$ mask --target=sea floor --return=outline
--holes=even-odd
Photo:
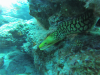
[[[16,49],[15,47],[11,47],[7,49],[0,49],[0,75],[21,75],[19,74],[24,75],[40,75],[38,71],[37,69],[36,71],[36,69],[33,62],[34,61],[31,57],[31,56],[28,55],[17,50]]]

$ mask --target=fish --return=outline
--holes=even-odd
[[[39,45],[39,49],[42,50],[44,50],[56,43],[60,41],[66,37],[67,35],[72,34],[82,33],[86,31],[89,31],[92,27],[93,29],[93,27],[96,23],[98,19],[98,17],[93,14],[93,10],[88,10],[79,16],[73,19],[61,22],[57,28],[57,30],[56,30],[52,33]]]

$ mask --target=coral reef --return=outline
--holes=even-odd
[[[41,22],[46,29],[48,29],[49,25],[48,18],[50,16],[59,9],[56,8],[58,8],[58,4],[51,3],[47,1],[38,0],[38,3],[37,0],[29,0],[30,8],[30,15],[34,16],[35,18]],[[33,11],[33,9],[34,9],[34,10]]]
[[[16,52],[16,50],[8,53],[4,53],[0,54],[0,74],[3,75],[17,75],[15,74],[21,75],[19,74],[23,75],[21,74],[26,75],[42,75],[40,74],[39,74],[38,70],[35,69],[35,66],[34,66],[32,57],[28,55],[17,50]]]
[[[20,19],[9,16],[4,15],[0,15],[0,26],[3,26],[1,25],[6,24],[10,22],[15,22],[19,20],[22,20]]]
[[[85,8],[83,7],[85,4],[86,3],[76,0],[61,0],[63,1],[57,0],[37,0],[39,1],[35,0],[29,0],[29,4],[30,14],[31,15],[37,19],[45,29],[49,29],[50,26],[52,25],[52,26],[56,24],[57,26],[57,22],[58,23],[65,19],[68,19],[68,17],[71,18],[74,16],[78,15],[82,13],[83,13]],[[56,20],[55,22],[53,21]]]
[[[72,37],[72,36],[68,38],[62,42],[59,43],[58,46],[56,44],[54,48],[53,46],[46,50],[46,51],[42,51],[42,53],[39,51],[36,52],[34,57],[36,67],[37,66],[39,66],[38,68],[42,71],[45,72],[45,75],[47,74],[52,75],[52,74],[57,75],[64,75],[69,74],[73,75],[77,74],[76,75],[80,74],[82,75],[87,74],[91,75],[92,74],[97,74],[99,73],[100,65],[99,61],[100,61],[98,57],[99,57],[100,49],[100,34],[96,36],[94,35],[90,35],[88,34],[82,35],[81,34],[77,36],[76,35]],[[42,65],[40,66],[39,63],[37,62],[41,62]],[[67,40],[70,38],[72,40]],[[56,45],[57,47],[55,50]],[[49,49],[50,52],[48,52]],[[42,70],[44,69],[45,71]],[[51,50],[52,48],[52,52]],[[38,59],[40,60],[37,60]]]
[[[19,40],[13,39],[15,38],[13,32],[14,31],[17,29],[17,25],[16,22],[14,23],[10,23],[2,25],[0,28],[1,32],[0,30],[0,48],[4,48],[14,46],[16,44],[14,43],[18,43],[21,44],[19,42],[15,42]],[[19,32],[15,32],[15,35],[20,32],[19,30]],[[16,37],[21,36],[19,33]],[[21,42],[23,41],[21,40],[19,41]],[[14,26],[13,27],[13,25],[14,25]]]
[[[24,73],[29,67],[26,66],[33,63],[34,65],[35,66],[30,65],[32,69],[33,68],[35,67],[41,74],[46,75],[90,75],[99,75],[100,73],[100,22],[99,20],[95,27],[90,31],[78,34],[70,35],[66,36],[63,40],[60,41],[48,48],[44,51],[40,51],[40,50],[38,47],[41,42],[49,35],[47,34],[51,34],[62,21],[71,19],[76,18],[77,15],[84,14],[82,13],[86,10],[84,6],[86,1],[87,2],[91,0],[87,0],[62,0],[62,2],[59,0],[27,0],[29,1],[30,9],[30,14],[35,17],[35,18],[28,20],[22,21],[24,20],[20,20],[16,22],[12,22],[7,24],[2,25],[0,28],[0,49],[9,47],[14,46],[19,50],[17,51],[22,51],[22,52],[27,54],[23,55],[22,54],[19,56],[20,53],[12,52],[8,54],[6,54],[4,61],[6,62],[7,58],[8,59],[10,63],[9,64],[6,68],[6,69],[10,69],[6,73],[10,74],[11,71],[13,75],[14,74],[18,72],[20,73]],[[43,25],[47,30],[46,30],[39,24],[43,24]],[[29,61],[31,61],[31,63],[25,64]],[[22,66],[21,66],[17,63],[20,62]],[[15,68],[13,70],[13,67],[17,67]],[[38,73],[34,74],[36,75],[37,74],[38,75]],[[19,70],[24,69],[21,71]],[[99,16],[99,15],[100,14],[96,15]],[[31,58],[30,59],[30,60],[27,59]],[[4,65],[6,65],[5,62]],[[89,8],[91,7],[86,7]],[[36,20],[37,18],[37,22]]]
[[[27,35],[24,34],[28,33],[29,29],[30,26],[26,24],[28,24],[28,21],[26,20],[27,21],[19,20],[16,22],[11,22],[7,24],[5,24],[0,27],[0,48],[4,48],[13,46],[17,46],[19,49],[21,45],[23,45],[24,42],[25,44],[25,39]],[[32,21],[31,22],[32,24]],[[22,28],[23,28],[23,29],[22,30]]]
[[[77,75],[81,73],[81,75],[88,74],[99,74],[99,61],[100,61],[98,57],[100,57],[99,55],[100,51],[99,52],[100,48],[100,29],[99,27],[95,27],[90,31],[88,33],[84,33],[80,34],[69,35],[63,40],[59,42],[54,45],[53,45],[49,48],[48,48],[44,51],[40,51],[38,47],[39,45],[47,36],[49,34],[55,30],[54,26],[50,27],[50,29],[48,30],[46,30],[42,27],[38,25],[37,21],[33,18],[33,19],[26,21],[20,21],[13,23],[8,24],[1,26],[0,30],[1,30],[0,36],[4,37],[5,36],[4,40],[1,41],[1,45],[4,46],[5,46],[5,44],[8,46],[15,46],[21,51],[28,54],[28,55],[32,56],[33,62],[36,68],[37,69],[42,73],[40,74],[46,75],[50,75],[73,74],[71,75],[75,74]],[[8,55],[8,59],[12,59],[15,60],[15,58],[12,58],[19,54],[11,52],[13,53],[9,54]],[[11,44],[6,44],[7,41]],[[8,71],[12,71],[12,68],[11,70]],[[5,42],[2,42],[3,41]]]

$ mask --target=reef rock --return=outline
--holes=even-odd
[[[68,16],[70,18],[77,15],[82,14],[80,13],[84,12],[85,7],[84,9],[84,7],[85,3],[81,1],[77,0],[28,0],[29,2],[30,15],[31,15],[37,19],[45,29],[50,29],[48,28],[52,25],[57,25],[57,23],[58,23],[65,19],[68,19]]]

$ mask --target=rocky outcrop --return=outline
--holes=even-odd
[[[37,19],[45,29],[49,29],[50,26],[56,25],[60,22],[65,19],[68,19],[68,17],[71,18],[74,16],[81,14],[83,11],[84,13],[84,9],[86,8],[82,7],[86,4],[85,3],[78,0],[37,0],[39,1],[35,0],[29,0],[29,4],[30,14],[31,15]]]

